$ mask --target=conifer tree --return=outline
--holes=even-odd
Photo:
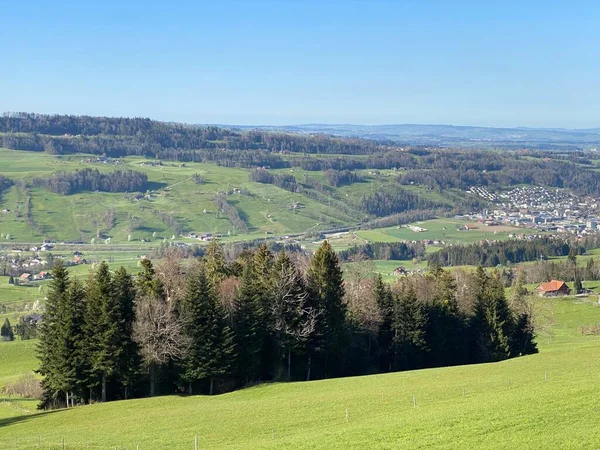
[[[87,355],[89,364],[91,386],[95,384],[93,379],[98,379],[101,387],[101,398],[104,403],[107,399],[107,381],[118,372],[118,366],[123,350],[119,333],[119,304],[107,263],[102,261],[95,274],[91,278],[91,283],[87,290],[86,333],[88,337]]]
[[[135,289],[132,278],[122,266],[120,269],[115,272],[113,279],[113,291],[116,297],[117,303],[117,325],[120,342],[121,351],[118,360],[118,376],[124,388],[124,394],[126,400],[128,398],[129,390],[135,383],[139,376],[141,364],[138,345],[133,338],[133,328],[135,320],[135,300],[136,296]]]
[[[182,301],[182,309],[184,329],[188,342],[183,363],[184,367],[183,379],[188,383],[190,395],[192,391],[193,383],[202,380],[208,380],[210,385],[209,394],[212,395],[214,390],[214,380],[229,373],[234,350],[234,344],[231,330],[226,324],[224,311],[215,293],[208,280],[205,267],[198,265],[188,279],[187,291]]]
[[[77,393],[82,398],[85,390],[86,358],[84,352],[83,342],[85,342],[84,329],[85,301],[85,290],[80,281],[75,278],[70,282],[64,300],[59,310],[60,320],[60,330],[62,338],[57,351],[60,352],[60,360],[64,361],[62,375],[64,384],[63,389],[68,393],[67,402],[67,407],[70,398],[72,407],[75,400],[74,398]]]
[[[388,285],[383,280],[381,274],[378,274],[375,282],[374,291],[375,299],[379,309],[381,317],[381,322],[378,331],[377,341],[379,350],[379,370],[384,371],[390,371],[392,368],[392,355],[394,311],[394,303],[392,293]]]
[[[152,263],[149,259],[144,259],[140,262],[143,270],[138,275],[136,281],[136,288],[140,297],[148,295],[163,298],[165,295],[164,289],[157,275]]]
[[[61,392],[67,395],[64,390],[63,373],[66,363],[60,350],[63,340],[61,314],[70,282],[67,271],[60,260],[55,265],[52,272],[52,279],[48,285],[43,318],[39,332],[39,341],[37,351],[40,364],[37,372],[42,376],[43,397],[39,407],[44,408],[62,402],[58,397]]]
[[[14,333],[12,329],[12,327],[8,318],[6,318],[0,330],[0,335],[3,341],[13,341],[14,339]]]
[[[273,332],[274,326],[271,305],[273,294],[273,269],[274,265],[272,253],[265,244],[261,244],[252,257],[251,264],[254,283],[254,290],[257,296],[259,317],[258,318],[259,326],[257,330],[259,339],[261,340],[260,367],[260,375],[264,377],[272,378],[276,369],[277,345]]]
[[[261,368],[261,354],[263,349],[265,325],[262,321],[264,314],[262,298],[257,289],[257,285],[254,278],[254,272],[251,266],[245,266],[240,286],[235,301],[235,310],[233,320],[236,346],[239,350],[236,363],[238,376],[245,382],[253,381],[260,376]]]
[[[228,276],[227,263],[223,250],[219,244],[218,241],[213,239],[209,244],[204,259],[205,260],[206,272],[209,281],[216,289],[222,280]]]
[[[466,363],[468,361],[467,342],[468,337],[465,331],[465,318],[460,314],[456,294],[456,285],[454,277],[448,272],[438,267],[432,274],[427,277],[427,282],[434,286],[434,295],[432,301],[424,305],[427,322],[425,333],[429,351],[427,353],[427,366],[443,366]]]
[[[392,347],[393,349],[393,370],[404,370],[417,368],[421,366],[426,349],[425,332],[427,318],[424,313],[422,305],[418,301],[415,292],[412,286],[405,287],[400,294],[395,296],[394,302],[393,333]]]
[[[309,378],[311,368],[310,359],[312,353],[317,352],[322,354],[323,371],[325,376],[337,376],[343,374],[343,357],[348,341],[346,333],[346,305],[344,301],[344,288],[342,274],[337,255],[326,240],[312,257],[310,266],[307,275],[307,289],[310,295],[311,305],[319,314],[315,334],[309,345]]]
[[[479,267],[475,276],[478,283],[474,315],[471,322],[473,332],[474,356],[476,362],[498,361],[509,357],[511,352],[510,342],[514,327],[514,320],[504,294],[504,288],[498,276],[488,277]]]

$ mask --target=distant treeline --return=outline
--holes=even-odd
[[[264,245],[252,252],[241,252],[235,261],[227,261],[220,246],[212,240],[202,260],[184,262],[170,255],[156,265],[143,259],[140,273],[134,278],[122,268],[113,272],[102,262],[83,284],[59,263],[53,269],[39,335],[38,353],[44,393],[40,409],[160,394],[217,393],[263,381],[305,380],[494,361],[536,352],[531,319],[522,301],[507,302],[500,274],[487,275],[480,267],[475,274],[461,273],[460,285],[455,275],[437,268],[432,274],[405,278],[392,287],[357,270],[344,277],[335,252],[326,241],[305,264],[284,253],[275,256]]]
[[[34,178],[32,183],[36,186],[43,187],[55,193],[66,195],[84,191],[121,192],[137,192],[146,190],[148,179],[145,173],[130,170],[105,173],[100,172],[96,169],[86,168],[72,172],[59,171],[47,178]]]
[[[276,168],[297,167],[313,171],[328,171],[328,181],[334,186],[360,181],[359,175],[352,171],[369,169],[375,177],[378,170],[400,169],[397,182],[406,185],[421,185],[440,192],[450,189],[466,189],[471,186],[489,186],[495,188],[525,184],[536,184],[551,187],[572,189],[578,195],[600,195],[600,174],[590,167],[591,160],[579,151],[571,155],[554,152],[533,152],[525,155],[515,152],[504,153],[489,151],[440,149],[409,146],[402,149],[388,141],[380,142],[320,135],[285,133],[257,130],[245,131],[208,126],[193,126],[182,124],[159,122],[141,118],[119,118],[48,115],[17,113],[0,116],[0,147],[60,154],[88,153],[119,157],[135,155],[158,159],[197,162],[212,162],[222,166],[251,168],[256,167]],[[303,154],[296,158],[285,158],[284,153]],[[330,158],[321,154],[336,155]]]
[[[159,149],[193,150],[198,149],[253,150],[266,150],[270,152],[279,152],[351,154],[372,154],[381,146],[376,141],[331,137],[323,135],[304,135],[253,130],[248,132],[211,126],[198,126],[154,121],[144,118],[120,118],[60,115],[47,115],[24,113],[4,114],[0,119],[0,133],[11,133],[7,140],[19,148],[27,144],[29,150],[44,150],[43,145],[53,146],[57,153],[71,153],[77,148],[88,153],[96,153],[103,147],[113,153],[117,147],[110,142],[117,138],[122,151],[126,154],[136,154],[153,152]],[[37,140],[22,140],[23,132],[35,136]],[[88,151],[95,147],[97,151]]]
[[[369,214],[378,217],[382,217],[413,210],[434,209],[443,205],[422,198],[408,190],[395,186],[392,188],[382,188],[373,193],[364,195],[358,200],[358,207]]]
[[[566,256],[573,251],[577,254],[585,253],[586,245],[584,241],[570,243],[566,239],[549,238],[537,238],[533,240],[513,240],[477,243],[473,244],[448,246],[427,256],[429,265],[450,266],[472,265],[476,266],[493,267],[510,263],[519,263],[529,261],[533,261],[556,256]]]
[[[444,161],[443,167],[439,167],[439,161],[434,161],[430,168],[407,171],[397,178],[400,183],[406,185],[414,184],[427,186],[438,191],[455,188],[464,190],[472,186],[488,186],[497,188],[505,186],[525,185],[539,185],[557,188],[567,188],[580,195],[598,195],[600,191],[600,173],[566,161],[510,159],[506,158],[499,160],[492,155],[487,154],[479,161],[475,161],[464,154],[455,155],[454,162]]]
[[[344,262],[370,260],[411,260],[414,258],[421,258],[425,256],[425,247],[423,243],[406,243],[402,242],[386,243],[376,242],[349,248],[338,253],[340,260]]]

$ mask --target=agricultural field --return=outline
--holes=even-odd
[[[510,234],[539,234],[539,232],[522,228],[503,226],[487,226],[463,220],[443,218],[444,219],[434,219],[417,222],[409,224],[425,231],[415,231],[406,226],[398,226],[371,230],[357,231],[356,234],[367,241],[372,242],[394,242],[407,240],[411,241],[434,240],[439,240],[448,243],[471,243],[478,242],[482,240],[503,240],[508,239]],[[468,230],[464,229],[465,225],[473,226],[477,228]]]
[[[144,164],[148,160],[141,158],[127,157],[124,164],[114,165],[87,162],[88,155],[53,156],[36,152],[17,151],[0,149],[1,173],[14,180],[24,180],[27,184],[26,188],[15,185],[5,192],[0,201],[0,209],[10,211],[0,215],[0,231],[13,242],[37,242],[43,237],[53,237],[57,240],[71,240],[88,242],[100,232],[111,237],[112,242],[125,242],[141,239],[159,241],[173,237],[173,223],[184,232],[238,234],[227,217],[217,211],[214,199],[217,192],[229,192],[228,202],[236,208],[240,217],[248,223],[250,232],[238,239],[276,234],[302,233],[317,226],[326,228],[357,223],[362,217],[351,216],[302,195],[289,192],[269,184],[251,182],[248,177],[248,170],[222,167],[212,164],[195,163],[154,165]],[[72,171],[85,168],[97,169],[103,172],[130,169],[147,173],[151,189],[143,200],[135,201],[132,194],[97,192],[88,192],[69,195],[59,195],[44,189],[30,186],[33,178],[47,176],[59,170]],[[192,178],[197,174],[205,180],[197,185]]]
[[[600,437],[596,421],[598,410],[596,386],[600,381],[600,337],[581,335],[580,326],[600,323],[600,307],[584,298],[538,299],[551,311],[551,328],[537,339],[541,353],[497,363],[432,369],[399,373],[298,383],[263,384],[233,393],[213,397],[193,396],[175,396],[117,402],[35,414],[32,402],[0,402],[0,448],[38,448],[60,448],[63,438],[67,449],[91,448],[96,449],[194,448],[194,439],[197,435],[200,448],[414,448],[595,448]],[[33,342],[0,343],[0,384],[27,370],[34,369]]]

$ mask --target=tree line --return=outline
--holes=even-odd
[[[442,266],[453,266],[470,265],[488,267],[545,259],[555,256],[567,256],[572,250],[579,254],[583,254],[587,248],[585,241],[571,242],[563,238],[549,237],[539,237],[531,240],[527,240],[485,241],[473,244],[448,246],[436,252],[427,255],[428,264],[436,264]]]
[[[421,277],[410,277],[393,286],[356,269],[344,279],[338,258],[327,241],[307,260],[282,252],[276,256],[263,245],[254,251],[241,252],[235,260],[227,262],[221,247],[213,240],[203,258],[182,262],[167,255],[161,263],[142,260],[142,271],[134,277],[121,268],[112,274],[105,262],[99,265],[84,284],[69,275],[60,262],[53,270],[39,336],[39,356],[44,394],[40,409],[167,393],[213,393],[226,391],[255,382],[274,380],[304,380],[498,360],[536,351],[531,323],[525,311],[509,307],[499,277],[479,270],[459,287],[453,275],[440,269]]]
[[[35,177],[32,182],[36,186],[45,188],[55,193],[66,195],[84,191],[121,192],[137,192],[146,190],[148,181],[148,176],[144,173],[131,170],[121,171],[119,170],[107,173],[103,173],[96,169],[86,168],[72,172],[59,171],[46,178]]]
[[[344,262],[371,260],[411,260],[415,258],[423,258],[425,255],[425,245],[420,242],[415,243],[401,242],[381,243],[383,242],[375,242],[349,248],[338,253],[340,260]]]

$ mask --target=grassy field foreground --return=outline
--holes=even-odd
[[[589,302],[572,299],[544,300],[552,310],[553,332],[540,338],[540,354],[498,363],[424,370],[400,373],[301,383],[262,385],[222,396],[165,397],[101,404],[38,414],[2,415],[0,421],[0,448],[57,448],[61,448],[62,438],[67,449],[122,449],[193,449],[196,434],[201,448],[222,449],[273,448],[340,448],[597,448],[600,436],[597,420],[600,408],[597,386],[600,381],[600,337],[580,335],[579,326],[600,322],[600,308]],[[0,352],[5,355],[5,346],[0,346]]]

